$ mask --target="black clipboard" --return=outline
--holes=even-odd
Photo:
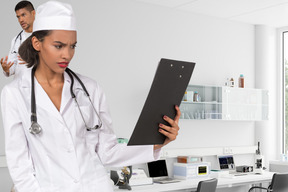
[[[159,123],[167,125],[169,124],[163,119],[164,114],[165,115],[173,119],[176,116],[175,105],[179,106],[189,83],[193,71],[196,63],[190,62],[181,61],[166,59],[161,59],[160,61],[153,81],[147,98],[141,113],[128,143],[128,145],[146,145],[163,144],[166,138],[163,134],[159,133]]]

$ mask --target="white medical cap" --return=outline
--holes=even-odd
[[[64,3],[55,1],[48,1],[38,7],[36,13],[35,20],[33,24],[33,32],[43,30],[65,30],[76,31],[76,21],[74,13],[71,5],[69,4]]]

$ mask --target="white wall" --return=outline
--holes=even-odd
[[[93,0],[85,1],[85,5],[80,1],[73,0],[71,1],[65,0],[71,3],[74,8],[78,23],[78,44],[75,57],[71,64],[72,69],[95,79],[103,86],[107,96],[114,122],[115,131],[118,137],[130,137],[148,93],[158,62],[162,58],[176,59],[196,62],[196,67],[190,83],[195,84],[222,85],[227,77],[238,78],[239,74],[245,74],[245,87],[253,88],[255,84],[254,43],[254,25],[232,22],[210,17],[177,11],[173,9],[144,4],[130,0]],[[166,147],[173,148],[235,146],[255,145],[254,122],[224,121],[198,121],[180,120],[181,131],[178,140]],[[13,0],[1,4],[0,18],[9,25],[8,30],[1,31],[1,37],[0,56],[4,56],[8,51],[12,37],[16,35],[20,29],[14,14],[14,7],[17,1]],[[2,124],[0,130],[0,155],[4,155]],[[9,81],[0,74],[0,88]],[[40,0],[34,3],[36,7],[44,1]]]
[[[255,37],[256,35],[255,44],[255,53],[256,79],[256,87],[269,90],[269,121],[257,122],[255,132],[256,130],[256,141],[260,141],[263,154],[267,160],[265,163],[267,167],[269,160],[277,159],[281,152],[281,147],[279,147],[282,141],[279,137],[279,133],[281,133],[280,127],[278,123],[280,114],[277,109],[280,96],[278,93],[280,78],[277,78],[277,70],[278,68],[277,63],[276,50],[277,40],[276,29],[267,26],[257,25],[255,29]]]
[[[240,73],[245,74],[247,87],[254,87],[254,26],[237,23],[191,14],[178,12],[172,9],[164,8],[126,1],[119,3],[115,1],[106,1],[100,4],[94,3],[99,8],[96,8],[96,15],[94,30],[85,31],[79,28],[79,43],[77,59],[82,55],[86,58],[90,58],[95,55],[92,63],[96,65],[94,71],[85,69],[82,57],[79,63],[74,62],[75,68],[96,79],[103,85],[108,97],[114,122],[115,131],[119,137],[129,137],[135,125],[149,90],[156,68],[157,64],[161,57],[197,62],[191,82],[195,84],[212,84],[219,85],[223,84],[227,76],[237,78]],[[186,133],[181,135],[179,140],[169,147],[183,147],[231,145],[249,145],[254,144],[254,123],[208,122],[201,122],[183,121],[181,130]],[[82,44],[89,42],[87,35],[95,38],[92,44],[93,49],[86,49],[83,53]],[[218,136],[209,141],[199,139],[199,135],[208,135]],[[244,140],[239,137],[240,129],[247,135]],[[183,135],[195,135],[195,140],[191,140]],[[227,142],[223,143],[223,131],[228,138]],[[88,66],[91,70],[91,62]],[[231,128],[236,130],[231,132]],[[85,19],[84,14],[81,18]]]

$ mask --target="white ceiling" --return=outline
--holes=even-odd
[[[288,0],[136,0],[146,3],[154,4],[171,8],[201,14],[222,18],[231,20],[235,21],[239,21],[252,24],[265,25],[271,26],[276,28],[288,26]]]

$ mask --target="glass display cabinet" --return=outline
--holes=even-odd
[[[196,85],[189,85],[180,106],[181,114],[181,119],[204,120],[236,120],[253,121],[257,121],[268,120],[269,115],[268,112],[269,107],[268,102],[269,99],[267,90],[257,89],[244,88],[226,87],[212,86]]]

